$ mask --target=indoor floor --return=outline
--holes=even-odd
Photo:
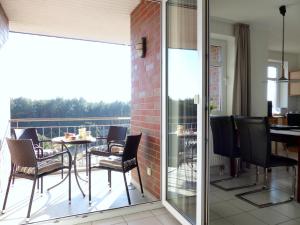
[[[240,199],[235,196],[236,194],[258,189],[262,188],[263,178],[262,170],[259,179],[259,185],[231,191],[225,191],[210,184],[210,193],[209,197],[210,203],[210,225],[265,225],[267,224],[272,225],[278,224],[285,225],[300,225],[300,204],[294,200],[288,203],[263,208],[259,208]],[[272,191],[268,192],[263,192],[252,194],[247,198],[259,204],[265,203],[272,199],[272,201],[288,199],[291,193],[292,175],[292,170],[289,171],[285,168],[273,168],[271,172],[268,173]],[[234,185],[240,182],[240,184],[252,184],[255,179],[255,170],[242,173],[240,177],[233,182],[227,182],[228,185]],[[220,179],[219,174],[212,174],[211,177],[212,180]]]

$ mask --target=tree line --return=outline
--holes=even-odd
[[[102,101],[98,102],[89,102],[82,98],[76,99],[66,99],[60,98],[45,100],[34,100],[26,98],[21,97],[17,98],[11,99],[11,119],[24,118],[65,118],[70,117],[74,118],[87,117],[111,117],[118,116],[125,117],[130,116],[130,102],[118,102],[106,103]]]

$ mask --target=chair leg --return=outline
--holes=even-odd
[[[296,168],[295,166],[291,167],[293,168],[293,173],[294,173],[292,185],[292,194],[291,198],[293,198],[294,199],[296,195],[296,179],[297,175]]]
[[[259,169],[257,165],[256,168],[256,186],[259,182]]]
[[[15,181],[15,176],[12,176],[12,185],[14,185]],[[13,173],[15,173],[16,167],[17,166],[13,165]]]
[[[124,171],[123,173],[124,181],[126,189],[127,196],[128,200],[128,204],[131,205],[131,202],[128,188],[127,184],[126,175]]]
[[[6,213],[5,212],[5,209],[8,197],[10,187],[12,179],[14,176],[13,177],[12,172],[9,177],[8,184],[7,183],[7,188],[4,201],[2,210],[2,214]]]
[[[142,183],[141,177],[140,173],[139,166],[137,166],[137,170],[139,179],[140,185],[142,196],[144,196],[144,193]]]
[[[91,154],[87,154],[90,155],[88,157],[89,161],[88,165],[89,164],[88,178],[89,192],[89,204],[91,204]]]
[[[111,179],[111,170],[108,170],[108,184],[111,191],[112,184]]]
[[[264,184],[263,188],[266,189],[268,188],[268,168],[264,168]]]
[[[25,220],[29,221],[31,209],[34,195],[34,193],[36,182],[38,178],[36,178],[35,180],[34,178],[32,189],[30,200],[27,214],[27,219]]]
[[[40,180],[41,182],[41,194],[43,194],[43,178],[42,176]]]

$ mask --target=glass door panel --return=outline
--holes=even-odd
[[[201,73],[199,69],[199,58],[197,48],[197,0],[169,0],[167,3],[167,95],[167,133],[167,164],[166,175],[167,179],[166,186],[166,201],[170,204],[189,221],[193,224],[196,224],[196,212],[197,162],[197,106],[194,101],[194,97],[200,92],[201,84]]]

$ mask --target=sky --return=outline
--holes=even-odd
[[[24,97],[36,100],[49,99],[60,97],[67,99],[76,98],[83,98],[90,102],[95,102],[102,101],[106,102],[121,101],[126,102],[130,101],[131,95],[131,59],[130,46],[66,39],[23,34],[14,33],[10,33],[9,39],[0,52],[1,81],[11,85],[6,85],[6,92],[12,98]]]
[[[168,69],[169,73],[168,78],[168,88],[169,92],[168,95],[174,100],[182,100],[192,98],[194,98],[196,94],[200,94],[198,90],[201,90],[201,81],[198,51],[194,50],[172,49],[168,49]]]

